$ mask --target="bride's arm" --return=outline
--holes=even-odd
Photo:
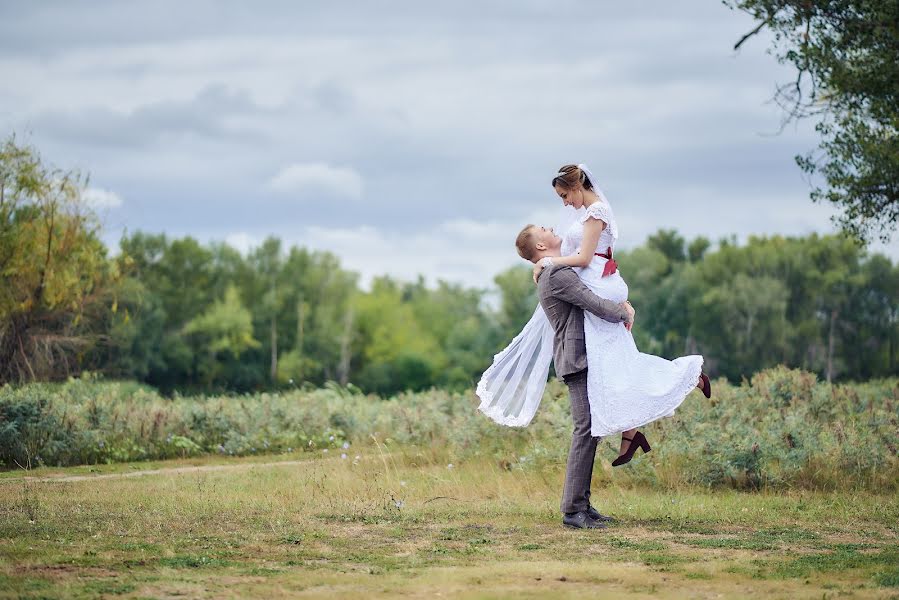
[[[554,257],[551,260],[554,265],[577,267],[585,267],[590,264],[594,257],[599,239],[602,232],[606,225],[602,220],[594,218],[588,218],[584,224],[584,232],[580,248],[577,253],[568,256]],[[538,261],[534,267],[534,281],[545,266],[542,261]]]

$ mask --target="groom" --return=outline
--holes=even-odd
[[[616,304],[593,294],[581,281],[572,268],[550,264],[540,272],[537,279],[539,301],[555,331],[554,344],[554,363],[556,372],[569,388],[574,429],[568,459],[561,507],[564,525],[573,528],[601,529],[612,519],[601,514],[589,504],[590,486],[596,449],[599,438],[591,437],[591,420],[587,389],[587,362],[584,327],[584,309],[607,321],[633,325],[635,311],[628,303]],[[548,257],[551,264],[552,258],[561,256],[561,238],[550,228],[528,225],[518,235],[516,246],[521,256],[534,263]]]

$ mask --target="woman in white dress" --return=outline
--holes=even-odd
[[[629,463],[637,447],[649,452],[650,446],[638,428],[660,418],[670,416],[695,387],[709,397],[711,392],[710,379],[702,372],[703,356],[695,355],[678,358],[672,361],[638,351],[629,328],[621,323],[611,323],[585,311],[585,339],[587,354],[587,383],[591,417],[591,435],[597,437],[622,433],[620,453],[613,466]],[[535,277],[548,264],[572,266],[583,282],[598,296],[619,303],[627,300],[628,288],[612,256],[619,231],[611,207],[584,165],[566,165],[552,178],[552,185],[564,204],[578,210],[578,218],[562,234],[562,257],[546,258],[534,266]],[[551,341],[551,328],[539,305],[531,320],[507,348],[497,355],[479,383],[477,392],[482,401],[480,409],[498,422],[508,425],[526,425],[533,416],[545,384]]]
[[[703,356],[695,355],[670,360],[638,352],[631,332],[623,324],[608,322],[585,311],[585,339],[588,363],[588,396],[590,400],[594,436],[622,432],[621,451],[616,463],[625,464],[639,445],[646,452],[650,446],[637,428],[665,416],[671,416],[692,389],[697,388],[710,395],[710,382],[702,372]],[[565,205],[584,212],[563,235],[562,257],[543,260],[534,267],[535,277],[549,262],[574,267],[582,281],[598,296],[620,303],[627,300],[628,288],[612,256],[618,236],[617,224],[611,206],[604,197],[600,197],[585,169],[574,164],[562,167],[552,181],[552,186]]]

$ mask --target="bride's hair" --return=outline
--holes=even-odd
[[[532,224],[527,224],[518,235],[515,242],[516,248],[520,256],[525,259],[532,262],[536,253],[536,245],[534,241],[533,231],[534,225]]]
[[[552,180],[551,186],[555,187],[558,186],[566,190],[575,189],[580,184],[586,189],[593,190],[593,185],[586,173],[576,165],[570,164],[560,168],[557,175]]]

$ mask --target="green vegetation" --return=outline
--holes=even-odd
[[[0,462],[7,466],[96,464],[205,455],[244,456],[268,454],[342,456],[350,464],[361,451],[427,448],[442,448],[448,463],[487,457],[508,470],[538,471],[557,468],[566,458],[571,424],[567,391],[558,381],[551,382],[535,421],[525,430],[499,427],[476,410],[477,400],[473,395],[436,390],[401,394],[387,400],[333,385],[317,390],[235,396],[165,397],[139,384],[95,381],[88,378],[61,384],[36,384],[0,388]],[[654,451],[621,471],[617,478],[665,489],[687,485],[756,489],[841,489],[896,490],[899,473],[897,414],[898,380],[834,385],[816,381],[813,374],[779,368],[761,372],[738,387],[717,380],[712,401],[692,393],[672,419],[663,419],[645,428]],[[600,448],[607,459],[616,456],[618,439],[608,439]]]
[[[816,128],[822,139],[819,150],[795,159],[805,172],[822,176],[824,185],[817,185],[812,192],[812,200],[830,202],[841,208],[840,225],[861,239],[877,236],[887,242],[899,221],[899,61],[899,0],[725,0],[726,5],[749,13],[759,24],[736,44],[736,49],[759,31],[770,30],[773,52],[780,63],[789,63],[797,70],[795,79],[778,87],[775,99],[785,112],[784,125],[794,120],[813,118],[817,120]]]
[[[760,595],[789,598],[851,594],[855,597],[888,597],[895,592],[899,554],[899,504],[896,494],[798,491],[752,493],[691,488],[656,490],[633,484],[603,458],[596,467],[604,475],[594,487],[593,504],[619,519],[608,530],[591,532],[564,530],[557,513],[563,469],[558,464],[542,469],[507,469],[492,458],[474,457],[448,465],[450,454],[437,445],[420,449],[367,446],[356,461],[313,457],[301,463],[262,464],[234,458],[226,469],[124,477],[76,479],[34,480],[22,473],[0,480],[0,597],[236,597],[433,596],[490,597],[525,594],[529,597],[654,595],[737,598]]]

